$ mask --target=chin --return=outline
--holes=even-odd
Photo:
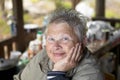
[[[58,58],[56,59],[51,60],[55,63],[63,59],[64,58]]]
[[[63,54],[61,55],[51,55],[49,56],[51,60],[55,63],[63,59],[65,59],[63,58],[67,55]]]

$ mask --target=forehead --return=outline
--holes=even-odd
[[[79,41],[78,37],[75,33],[75,30],[70,26],[66,23],[51,23],[50,25],[49,23],[46,33],[46,37],[51,36],[56,36],[54,37],[59,36],[57,37],[61,36],[61,33],[64,37],[66,35],[72,38],[75,42]]]
[[[73,28],[72,30],[72,26],[71,28],[67,23],[52,23],[48,25],[47,34],[47,35],[52,34],[57,34],[61,33],[70,34],[70,35],[74,33]]]

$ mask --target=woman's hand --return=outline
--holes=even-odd
[[[82,54],[82,47],[80,43],[77,43],[75,47],[73,47],[65,58],[55,63],[54,66],[53,71],[64,71],[65,72],[77,66],[77,65],[81,58]]]

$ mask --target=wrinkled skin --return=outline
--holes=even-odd
[[[68,27],[70,26],[66,23],[52,23],[48,26],[48,30],[46,34],[46,47],[47,53],[50,58],[54,63],[54,66],[53,71],[67,71],[75,67],[78,63],[78,62],[81,58],[81,44],[78,39],[78,38],[75,34],[75,33],[71,27]]]

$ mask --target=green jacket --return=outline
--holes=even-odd
[[[46,50],[42,50],[42,51],[32,58],[31,60],[24,69],[24,70],[20,72],[16,75],[14,76],[14,80],[47,80],[47,72],[52,70],[53,64],[48,57],[46,53]],[[78,66],[77,66],[73,69],[72,69],[66,73],[67,78],[68,77],[71,77],[71,80],[104,80],[103,77],[103,76],[98,65],[98,62],[96,62],[96,59],[90,54],[88,50],[85,52],[86,54],[80,62]]]

